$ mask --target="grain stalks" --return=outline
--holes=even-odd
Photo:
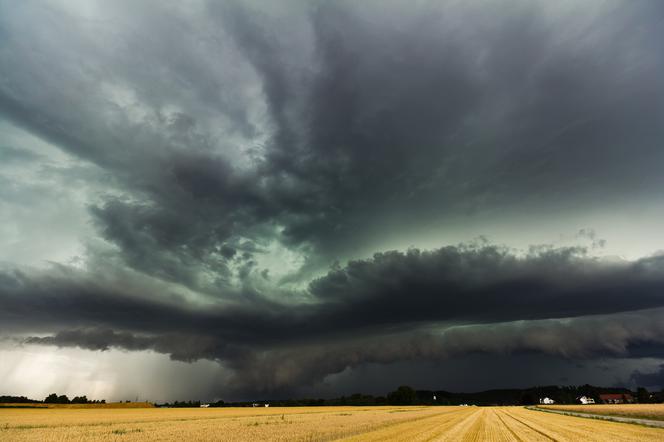
[[[664,440],[664,430],[633,425],[545,413],[518,407],[314,407],[283,408],[272,407],[261,409],[243,408],[169,409],[0,409],[0,440],[23,441],[178,441],[244,441],[254,440],[277,441],[329,441],[333,440],[356,441],[486,441],[497,442],[520,441],[604,441],[608,440],[635,441]]]

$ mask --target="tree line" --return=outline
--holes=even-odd
[[[272,406],[368,406],[391,405],[529,405],[538,404],[540,399],[546,397],[553,399],[558,404],[577,404],[579,396],[588,396],[600,404],[600,394],[607,393],[630,394],[640,403],[664,403],[664,392],[652,393],[640,386],[635,393],[625,388],[613,388],[599,387],[586,384],[579,386],[542,386],[523,389],[500,389],[471,393],[456,393],[439,390],[416,390],[408,386],[401,386],[384,396],[375,396],[358,393],[348,396],[323,399],[308,398],[298,399],[277,399],[254,401],[226,402],[220,399],[214,402],[188,401],[176,401],[155,405],[163,407],[200,407],[203,403],[210,407],[250,407],[255,405],[268,403]],[[52,393],[42,401],[30,399],[24,396],[0,396],[0,403],[28,404],[33,403],[58,404],[105,404],[105,400],[90,400],[85,396],[77,396],[71,399],[66,396]]]
[[[85,396],[76,396],[70,400],[67,395],[59,395],[55,393],[50,393],[43,401],[31,399],[24,396],[12,396],[6,395],[0,396],[0,403],[32,404],[38,403],[51,404],[103,404],[107,402],[104,400],[90,400]]]
[[[615,388],[599,387],[586,384],[579,386],[541,386],[524,389],[498,389],[472,393],[457,393],[440,390],[416,390],[409,386],[401,386],[384,396],[375,396],[358,393],[348,396],[324,399],[320,398],[276,399],[253,401],[228,402],[220,401],[209,403],[209,407],[250,407],[256,404],[269,404],[273,406],[369,406],[392,405],[460,405],[464,404],[485,406],[494,405],[533,405],[538,404],[540,399],[546,397],[551,398],[559,404],[571,404],[578,403],[578,397],[585,396],[593,398],[600,404],[600,394],[609,393],[630,394],[640,403],[659,403],[664,402],[664,396],[663,392],[651,393],[641,386],[635,393],[625,388]],[[156,406],[183,407],[197,407],[201,405],[200,401],[176,402],[172,403],[158,404]]]
[[[102,404],[107,402],[104,400],[88,400],[86,396],[76,396],[70,400],[66,395],[62,395],[58,396],[56,393],[52,393],[44,399],[43,403],[50,404]]]

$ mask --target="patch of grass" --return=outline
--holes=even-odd
[[[10,404],[6,405],[4,404],[0,404],[0,408],[9,408],[13,409],[20,408],[44,408],[43,406],[27,405],[14,405]]]
[[[26,425],[18,425],[10,427],[9,428],[8,424],[6,429],[17,429],[22,430],[33,429],[37,429],[46,428],[49,426],[45,425],[30,425],[24,424]]]
[[[129,430],[121,428],[119,429],[115,429],[111,432],[112,434],[121,435],[132,433],[139,433],[144,431],[141,429],[131,429]]]

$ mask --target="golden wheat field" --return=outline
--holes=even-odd
[[[57,404],[35,403],[4,403],[0,404],[0,409],[5,408],[48,408],[71,409],[97,409],[120,408],[154,408],[154,404],[147,402],[130,402],[126,403],[120,402],[113,402],[109,403],[83,404]]]
[[[554,410],[578,412],[611,416],[620,416],[634,418],[639,418],[657,420],[664,420],[664,404],[621,404],[601,405],[555,405],[539,406],[542,408],[549,408]]]
[[[0,409],[0,440],[7,441],[254,441],[329,441],[334,440],[357,441],[428,441],[433,440],[448,441],[575,441],[579,440],[592,441],[649,441],[664,440],[664,430],[633,425],[566,416],[525,409],[521,407],[322,407],[272,408],[162,409],[154,408],[132,409],[68,409],[64,408]]]

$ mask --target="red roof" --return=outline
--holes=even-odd
[[[621,393],[617,394],[600,394],[600,399],[605,400],[616,400],[631,399],[632,395],[628,393]]]

